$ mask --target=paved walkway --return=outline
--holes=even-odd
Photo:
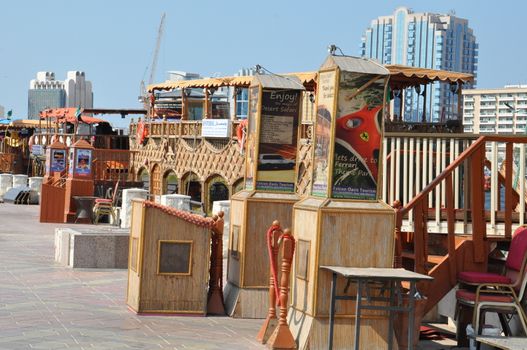
[[[0,350],[35,349],[195,349],[203,350],[216,349],[265,349],[265,347],[255,342],[254,338],[263,320],[234,319],[221,317],[138,316],[127,309],[125,302],[127,282],[126,270],[72,269],[60,266],[54,262],[54,231],[55,227],[72,225],[42,224],[38,222],[39,207],[7,204],[0,204]],[[446,349],[456,344],[450,340],[438,342],[420,342],[419,349]]]
[[[265,349],[265,347],[255,342],[254,338],[261,324],[262,320],[244,320],[221,317],[138,316],[127,309],[125,302],[127,281],[126,270],[72,269],[54,264],[54,228],[62,225],[52,224],[39,224],[38,219],[38,206],[27,206],[7,204],[0,204],[0,349],[201,349]]]

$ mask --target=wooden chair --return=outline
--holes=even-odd
[[[527,284],[527,227],[520,227],[514,232],[509,251],[506,261],[504,274],[473,272],[461,272],[458,277],[460,288],[456,293],[456,297],[458,305],[457,311],[461,305],[469,306],[474,308],[472,319],[472,323],[475,335],[479,335],[481,316],[482,312],[494,312],[498,313],[505,334],[510,333],[508,326],[504,320],[503,314],[518,314],[523,330],[527,336],[527,316],[522,308],[521,301],[524,295]]]
[[[113,223],[117,222],[115,207],[118,192],[119,180],[118,180],[113,191],[112,198],[99,198],[95,200],[95,204],[93,209],[94,211],[94,223],[97,224],[101,216],[106,215],[113,217]]]

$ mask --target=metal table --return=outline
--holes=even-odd
[[[354,349],[358,350],[360,343],[360,323],[361,311],[364,309],[388,311],[389,315],[388,336],[388,349],[392,349],[393,339],[393,327],[394,311],[404,312],[408,312],[409,316],[408,327],[408,349],[412,349],[413,338],[414,311],[416,288],[416,282],[426,280],[432,280],[432,277],[403,269],[383,268],[364,268],[333,266],[322,266],[320,267],[332,273],[330,308],[330,315],[328,349],[333,350],[333,339],[335,312],[335,304],[336,300],[356,300],[355,331],[355,344]],[[336,295],[336,289],[337,277],[339,275],[347,279],[347,284],[344,290],[345,294],[351,283],[357,283],[357,292],[356,296],[343,295]],[[409,302],[407,307],[402,305],[402,295],[400,285],[401,282],[410,282]],[[382,296],[371,296],[369,288],[371,284],[376,285],[383,284],[382,290],[387,290],[389,293],[388,297]],[[388,303],[387,305],[379,305],[363,304],[364,296],[369,303],[372,301],[382,301]],[[365,287],[365,295],[362,294]]]
[[[93,209],[95,200],[99,197],[89,196],[73,196],[75,203],[76,210],[75,219],[75,223],[80,219],[88,219],[90,223],[93,223]]]
[[[481,336],[477,336],[475,341],[482,343],[501,349],[510,350],[527,350],[527,337],[499,337]]]

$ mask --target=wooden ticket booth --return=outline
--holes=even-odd
[[[94,184],[93,153],[94,147],[90,145],[87,141],[81,139],[74,143],[69,149],[68,166],[68,175],[65,186],[64,222],[71,222],[75,221],[75,216],[77,208],[75,206],[74,196],[83,197],[91,197],[94,193]]]
[[[64,222],[65,188],[58,186],[61,176],[65,175],[67,164],[67,146],[60,142],[56,141],[47,147],[46,151],[45,174],[43,181],[41,192],[40,209],[40,222],[51,222],[60,223]]]
[[[214,267],[215,263],[211,261],[211,235],[216,223],[213,218],[207,218],[144,200],[134,199],[132,203],[132,221],[130,233],[128,280],[126,303],[134,312],[142,314],[181,314],[206,315],[209,295],[209,304],[212,286],[209,280],[209,268]],[[223,227],[223,219],[218,227]]]
[[[300,199],[295,193],[297,169],[296,156],[302,93],[304,87],[296,77],[286,77],[275,75],[255,75],[249,89],[249,111],[246,150],[246,162],[245,189],[232,196],[231,201],[231,223],[228,254],[227,283],[224,294],[227,313],[233,317],[250,318],[265,318],[268,311],[269,266],[265,234],[273,220],[277,220],[285,227],[292,227],[292,205]]]
[[[382,145],[383,115],[389,73],[387,69],[371,60],[355,57],[330,55],[320,68],[317,89],[317,112],[313,153],[313,185],[311,195],[294,204],[294,232],[297,243],[292,274],[291,303],[288,318],[288,323],[300,349],[328,349],[329,315],[331,274],[320,266],[376,267],[393,267],[395,211],[380,199],[381,149]],[[360,349],[387,349],[387,318],[375,310],[369,310],[361,315]],[[353,347],[355,304],[354,300],[339,300],[336,305],[336,314],[333,349],[348,349]],[[337,290],[341,295],[346,285],[346,280],[338,278]],[[345,289],[349,295],[354,296],[356,291],[352,285]]]

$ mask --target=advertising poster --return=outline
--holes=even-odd
[[[69,175],[73,175],[74,161],[73,157],[74,153],[73,147],[69,149],[68,167],[68,171]]]
[[[269,89],[262,92],[260,137],[259,146],[258,171],[256,189],[265,191],[286,192],[294,192],[295,188],[295,177],[298,125],[300,107],[301,91],[297,90],[287,90]]]
[[[329,157],[329,151],[331,136],[331,111],[334,105],[335,85],[336,71],[319,73],[319,82],[317,90],[317,97],[318,99],[315,134],[314,165],[312,195],[324,197],[328,195]]]
[[[51,148],[48,147],[46,150],[45,166],[46,172],[47,173],[48,171],[51,172],[50,166],[51,162]]]
[[[249,90],[249,101],[248,122],[248,126],[246,146],[247,155],[246,174],[245,187],[248,191],[254,189],[254,174],[256,146],[256,129],[257,131],[256,123],[257,121],[258,109],[259,87],[251,87]]]
[[[336,125],[335,152],[334,157],[332,197],[337,198],[369,200],[375,200],[377,196],[378,169],[381,140],[382,111],[384,100],[384,79],[380,79],[370,84],[361,92],[357,94],[358,90],[373,79],[374,75],[350,72],[341,72],[338,97],[338,111]]]
[[[62,172],[65,170],[66,164],[66,150],[54,149],[51,152],[51,172]]]
[[[78,175],[90,175],[91,173],[91,150],[82,149],[78,149],[77,152],[76,166],[75,170]]]

